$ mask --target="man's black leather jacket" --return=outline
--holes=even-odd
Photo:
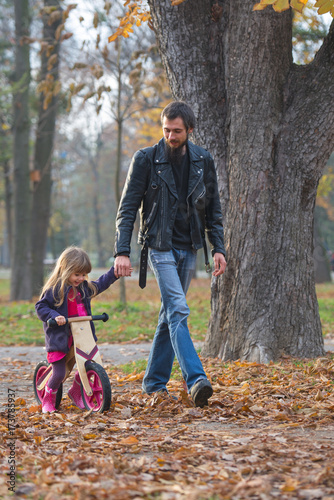
[[[171,166],[166,157],[164,139],[154,146],[146,148],[136,152],[131,162],[119,207],[116,219],[115,255],[130,255],[130,241],[137,212],[140,206],[140,227],[138,241],[141,245],[146,241],[149,247],[165,251],[172,249],[172,240],[173,228],[178,205],[178,195]],[[190,159],[187,205],[193,249],[197,250],[203,246],[205,230],[211,246],[212,256],[217,252],[225,254],[221,208],[219,198],[215,167],[212,156],[204,149],[188,141],[189,161]]]

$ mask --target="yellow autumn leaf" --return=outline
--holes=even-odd
[[[308,0],[290,0],[291,7],[295,10],[301,13],[306,4],[307,4]]]
[[[114,34],[108,37],[108,43],[110,43],[116,40],[120,34],[119,30],[117,30]]]
[[[34,404],[36,405],[31,405],[28,410],[28,413],[35,413],[39,411],[40,411],[42,406],[40,405]]]
[[[95,434],[86,434],[82,436],[84,437],[85,440],[95,439],[98,436]]]
[[[261,0],[260,3],[254,5],[253,10],[261,10],[265,9],[268,5],[271,5],[277,1],[275,0]]]
[[[330,3],[333,0],[317,0],[314,6],[314,7],[318,9],[322,7],[326,4]]]
[[[272,5],[273,9],[277,12],[282,12],[289,9],[290,7],[299,12],[303,12],[302,11],[308,0],[261,0],[260,3],[255,4],[252,10],[264,10],[267,6]],[[333,3],[334,0],[329,0]]]
[[[26,401],[22,398],[17,398],[15,402],[16,405],[24,406],[26,405]]]
[[[288,477],[284,485],[280,488],[282,492],[284,492],[286,493],[295,491],[298,487],[299,486],[299,482],[289,477]]]
[[[334,0],[327,0],[320,5],[322,6],[317,7],[317,5],[314,6],[318,9],[318,14],[321,15],[329,12],[333,13],[334,5]]]
[[[282,12],[290,8],[290,5],[289,0],[277,0],[273,5],[273,9],[277,12]]]
[[[139,443],[138,439],[134,436],[129,436],[129,437],[121,439],[119,443],[123,445],[129,445],[129,446],[138,444]]]

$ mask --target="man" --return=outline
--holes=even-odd
[[[191,108],[184,101],[171,102],[162,112],[161,117],[164,138],[156,145],[136,152],[129,169],[116,220],[115,259],[115,272],[120,276],[131,275],[130,242],[134,223],[139,206],[141,215],[139,242],[143,244],[140,274],[140,286],[145,287],[146,257],[148,251],[149,261],[158,283],[161,295],[161,310],[143,382],[143,391],[149,394],[160,392],[168,394],[166,386],[170,378],[173,361],[176,356],[189,392],[196,406],[205,407],[213,391],[191,339],[187,323],[189,309],[186,300],[186,294],[195,270],[196,251],[204,246],[206,251],[205,229],[211,245],[215,269],[212,275],[217,276],[223,274],[226,266],[221,209],[219,199],[216,175],[213,159],[206,150],[189,142],[188,137],[195,127],[195,117]]]

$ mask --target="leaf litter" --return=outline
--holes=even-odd
[[[118,367],[105,366],[112,384],[113,398],[110,410],[100,415],[76,409],[65,394],[58,413],[43,416],[40,406],[33,399],[32,378],[33,364],[7,360],[7,370],[2,367],[0,382],[15,388],[17,377],[30,388],[22,397],[17,393],[15,414],[16,495],[21,498],[54,500],[59,498],[88,499],[111,498],[115,500],[142,499],[176,500],[303,499],[334,500],[334,355],[328,352],[326,357],[311,361],[283,357],[280,362],[267,365],[237,361],[223,364],[220,359],[202,359],[206,372],[212,383],[214,392],[207,408],[195,408],[180,380],[171,379],[168,388],[177,401],[163,395],[147,396],[140,391],[143,372],[126,375]],[[4,402],[0,408],[1,458],[0,497],[6,499],[12,497],[7,484],[9,444],[13,439],[8,430],[7,408]]]

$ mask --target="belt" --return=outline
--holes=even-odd
[[[142,289],[146,287],[147,268],[148,254],[148,247],[147,242],[144,242],[143,246],[142,247],[140,259],[139,278],[139,285]]]

